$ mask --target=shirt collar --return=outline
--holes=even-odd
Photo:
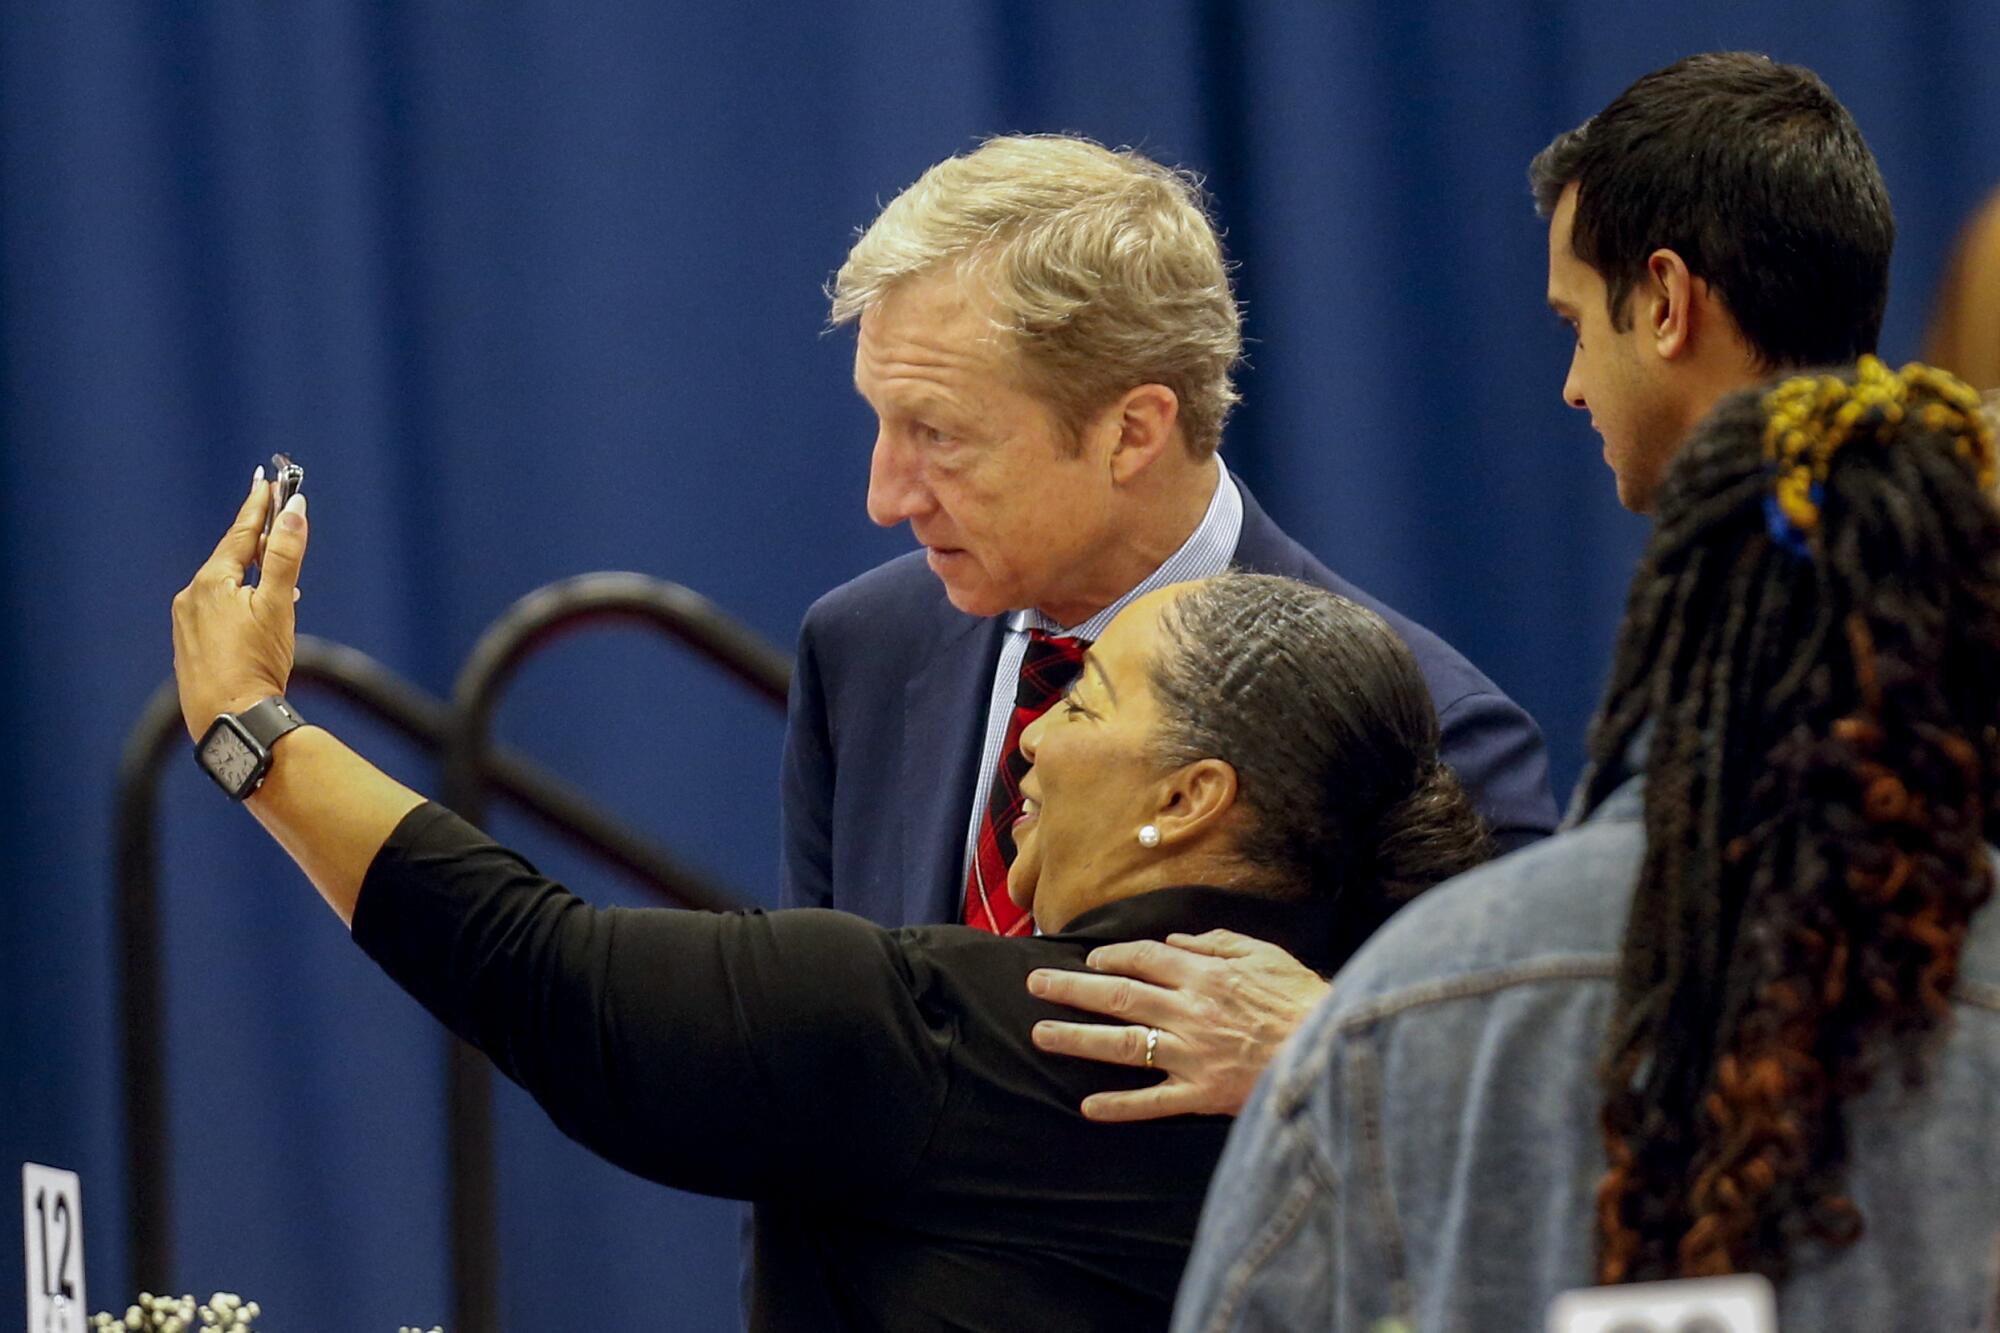
[[[1020,633],[1038,629],[1048,634],[1095,641],[1115,616],[1136,599],[1162,587],[1218,575],[1228,567],[1240,538],[1244,508],[1240,490],[1218,457],[1216,487],[1203,518],[1184,543],[1153,572],[1109,606],[1079,625],[1064,628],[1033,608],[1010,612],[1007,618],[1008,629]]]

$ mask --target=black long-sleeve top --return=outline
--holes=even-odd
[[[369,868],[352,921],[353,939],[417,1000],[533,1096],[563,1131],[613,1163],[665,1185],[757,1202],[752,1322],[757,1329],[1037,1330],[1164,1328],[1211,1174],[1231,1121],[1196,1116],[1127,1125],[1092,1124],[1076,1108],[1088,1092],[1146,1085],[1158,1076],[1044,1054],[1029,1039],[1034,1021],[1078,1016],[1030,996],[1024,978],[1036,966],[1079,967],[1091,947],[1224,926],[1280,945],[1322,972],[1337,965],[1333,904],[1285,902],[1202,886],[1158,890],[1084,913],[1061,935],[1007,939],[953,925],[886,930],[857,917],[821,909],[733,914],[592,908],[435,803],[406,816]]]

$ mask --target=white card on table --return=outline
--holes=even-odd
[[[83,1333],[87,1326],[79,1178],[76,1173],[31,1163],[22,1163],[24,1252],[26,1261],[27,1329],[30,1333]]]
[[[1578,1290],[1559,1294],[1549,1309],[1547,1333],[1777,1333],[1775,1293],[1768,1280],[1755,1274],[1728,1277],[1634,1284]]]

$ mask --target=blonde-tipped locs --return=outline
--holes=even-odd
[[[1218,237],[1204,209],[1197,178],[1132,153],[1067,135],[993,137],[969,153],[936,164],[888,204],[860,236],[830,286],[833,323],[854,322],[907,279],[951,268],[980,283],[997,326],[1015,342],[1029,385],[1074,430],[1134,386],[1161,383],[1179,399],[1179,421],[1189,452],[1202,459],[1216,451],[1227,414],[1239,399],[1230,376],[1242,353],[1241,320]]]

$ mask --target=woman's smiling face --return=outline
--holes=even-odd
[[[1148,858],[1136,835],[1158,810],[1166,779],[1150,750],[1160,716],[1148,669],[1163,638],[1159,615],[1188,584],[1146,595],[1121,612],[1086,654],[1082,673],[1068,695],[1022,733],[1021,750],[1032,766],[1023,779],[1024,813],[1013,829],[1018,852],[1009,874],[1008,891],[1015,903],[1030,911],[1045,934],[1059,931],[1083,911],[1125,895],[1118,888]]]

